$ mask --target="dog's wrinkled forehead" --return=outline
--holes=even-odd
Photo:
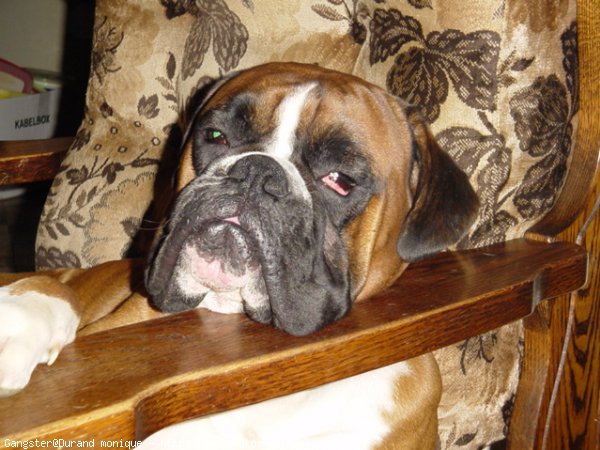
[[[251,143],[261,143],[260,151],[276,159],[288,172],[292,172],[290,162],[299,156],[294,153],[302,144],[318,141],[335,140],[353,146],[356,151],[347,153],[367,158],[376,177],[384,180],[388,178],[390,169],[402,168],[397,164],[386,164],[385,160],[408,160],[406,150],[410,150],[411,134],[404,112],[387,93],[352,76],[320,70],[311,71],[304,68],[300,73],[273,74],[246,71],[223,82],[198,113],[204,125],[204,130],[212,124],[219,130],[227,123],[227,138],[234,142],[243,142],[247,145],[239,153],[249,153],[256,149],[247,146]],[[193,172],[186,177],[184,172],[183,186],[193,178]],[[229,157],[223,164],[233,162],[235,157]],[[369,156],[383,151],[387,154],[381,155]],[[190,154],[188,163],[192,163]]]

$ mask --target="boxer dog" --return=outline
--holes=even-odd
[[[176,184],[177,193],[168,216],[160,228],[145,269],[145,289],[132,289],[138,263],[126,260],[111,262],[89,269],[69,269],[26,275],[4,275],[0,292],[0,387],[5,395],[23,389],[37,363],[52,363],[59,351],[79,333],[88,333],[201,306],[222,313],[244,313],[254,320],[296,335],[309,334],[345,316],[353,303],[387,288],[410,262],[442,250],[459,240],[474,220],[478,202],[466,176],[438,146],[424,122],[411,107],[377,87],[355,77],[306,64],[273,63],[225,76],[210,88],[188,124]],[[269,415],[269,406],[249,417],[269,417],[267,429],[273,429],[274,416],[301,435],[287,435],[288,442],[301,442],[308,432],[311,449],[323,437],[330,448],[339,448],[332,439],[341,424],[328,424],[314,410],[345,400],[345,406],[346,448],[383,448],[391,438],[402,448],[427,448],[435,445],[436,407],[440,391],[439,373],[430,355],[382,369],[366,390],[345,379],[329,387],[330,399],[322,389],[310,414],[293,419],[307,404],[288,398],[287,417],[277,405],[278,413]],[[225,413],[225,424],[242,412]],[[249,421],[254,437],[262,435]],[[351,432],[359,430],[364,438],[362,442]]]

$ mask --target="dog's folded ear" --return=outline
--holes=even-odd
[[[413,136],[413,151],[409,182],[412,199],[412,206],[404,222],[397,245],[398,253],[403,260],[412,262],[445,249],[460,240],[474,221],[479,206],[479,202],[467,176],[439,146],[419,113],[415,111],[408,111],[408,117]]]

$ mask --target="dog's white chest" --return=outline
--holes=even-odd
[[[162,430],[149,437],[139,448],[143,450],[155,450],[167,448],[189,449],[208,448],[212,450],[243,449],[277,450],[281,449],[314,450],[351,449],[355,450],[370,449],[385,437],[389,431],[389,424],[384,416],[392,406],[395,386],[399,377],[412,375],[408,363],[402,362],[393,365],[325,385],[320,387],[241,408],[235,410],[185,422]]]

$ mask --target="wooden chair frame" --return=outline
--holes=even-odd
[[[226,410],[306,389],[429,352],[524,318],[525,342],[522,373],[510,425],[508,448],[596,449],[600,442],[599,406],[600,370],[600,221],[595,214],[599,206],[600,90],[600,10],[593,0],[578,0],[578,23],[580,98],[579,126],[566,183],[552,211],[522,239],[475,250],[443,253],[414,265],[388,291],[354,307],[346,318],[309,337],[294,338],[240,316],[224,316],[205,311],[194,311],[79,338],[64,349],[54,366],[37,368],[29,386],[17,396],[0,400],[0,448],[6,439],[21,440],[61,438],[138,440],[163,427],[189,418]],[[0,144],[0,184],[11,184],[52,178],[71,139],[62,139]]]

